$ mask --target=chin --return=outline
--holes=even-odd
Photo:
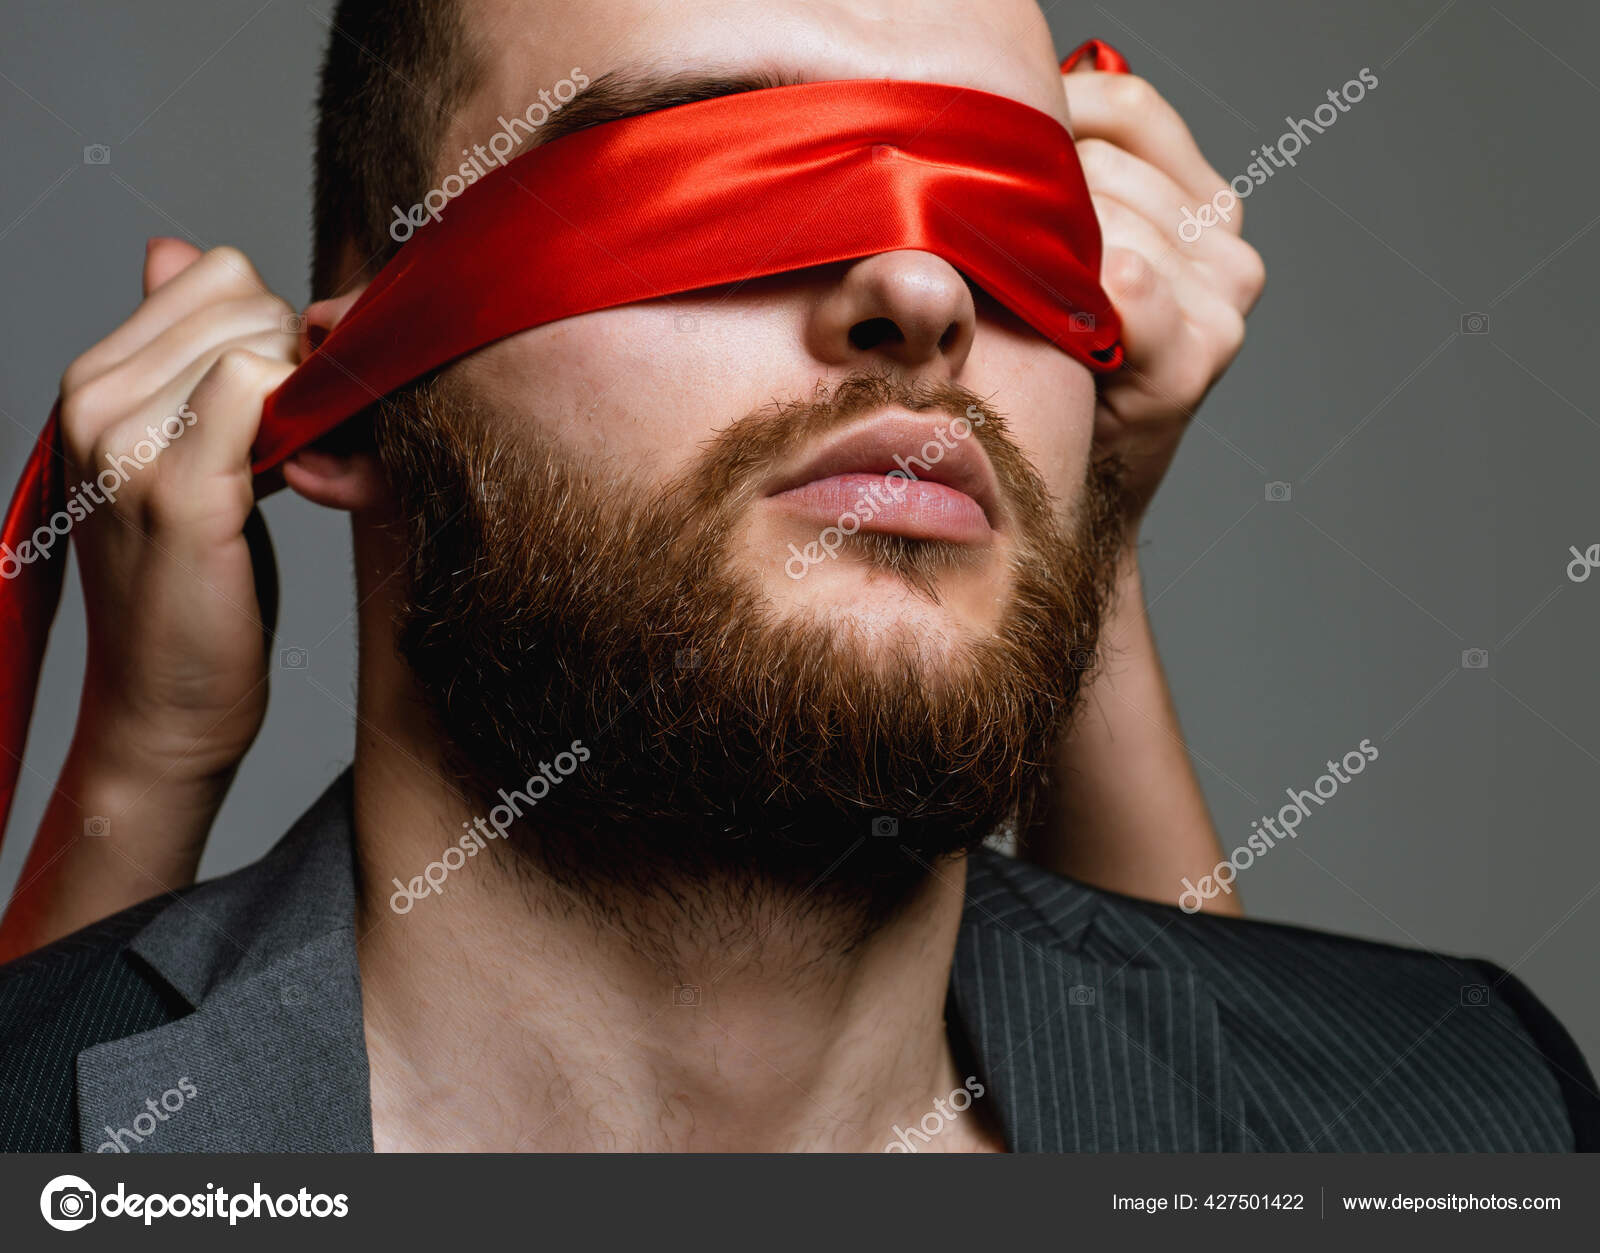
[[[763,587],[779,621],[828,625],[841,642],[847,641],[861,659],[873,666],[912,663],[919,669],[930,667],[929,677],[980,640],[994,635],[1014,585],[1004,561],[993,553],[947,553],[947,560],[897,568],[860,553],[841,553],[837,559],[809,570],[802,581],[764,571]]]

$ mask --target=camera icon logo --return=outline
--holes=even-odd
[[[1489,654],[1487,650],[1480,648],[1470,648],[1463,651],[1461,655],[1461,666],[1466,669],[1487,669],[1489,662]]]
[[[702,652],[698,649],[691,648],[677,650],[674,657],[675,668],[679,670],[697,670],[704,664]]]
[[[680,333],[691,333],[698,330],[698,318],[693,315],[676,315],[675,320],[675,330]]]
[[[698,1007],[701,1002],[701,988],[697,985],[675,985],[673,991],[673,998],[672,1002],[675,1007]]]
[[[1069,320],[1069,329],[1076,333],[1082,333],[1093,332],[1096,327],[1096,317],[1091,313],[1079,311],[1071,314]]]
[[[286,669],[305,669],[308,665],[308,652],[302,648],[286,648],[280,652],[280,665]]]
[[[280,319],[280,325],[283,332],[290,334],[298,335],[305,331],[307,323],[304,315],[294,314],[285,314]]]
[[[1094,987],[1086,985],[1076,985],[1068,988],[1068,1004],[1078,1006],[1093,1006],[1096,1002],[1096,991]]]
[[[83,164],[88,165],[109,165],[111,161],[111,148],[104,144],[91,144],[84,147],[83,152]]]
[[[874,837],[883,838],[893,838],[898,835],[899,827],[898,819],[892,816],[881,815],[873,819],[871,826],[871,833]]]
[[[1490,988],[1485,985],[1463,985],[1461,992],[1461,1002],[1463,1006],[1476,1007],[1487,1006],[1490,1002]]]
[[[1281,481],[1272,481],[1265,484],[1265,500],[1269,502],[1286,502],[1292,500],[1292,486],[1289,482]]]
[[[95,1190],[83,1179],[75,1175],[60,1175],[48,1182],[42,1191],[40,1204],[42,1216],[52,1228],[65,1231],[77,1230],[94,1221],[97,1213],[97,1200]]]
[[[111,823],[108,817],[101,815],[93,815],[84,820],[84,836],[99,838],[109,836],[111,829]]]
[[[1484,312],[1470,312],[1462,315],[1460,321],[1460,330],[1463,335],[1479,335],[1488,333],[1490,324],[1488,314]]]

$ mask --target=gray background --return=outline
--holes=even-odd
[[[1238,844],[1287,787],[1309,787],[1327,760],[1371,737],[1382,756],[1240,880],[1253,915],[1492,957],[1532,984],[1600,1063],[1600,1013],[1590,962],[1600,931],[1600,853],[1588,800],[1600,774],[1600,718],[1593,659],[1600,587],[1568,581],[1569,547],[1600,543],[1592,480],[1600,439],[1600,404],[1590,383],[1600,192],[1591,125],[1600,101],[1600,10],[1591,4],[1381,0],[1327,4],[1134,0],[1116,6],[1046,5],[1062,51],[1091,33],[1113,40],[1180,110],[1225,177],[1365,66],[1380,85],[1248,200],[1248,231],[1271,273],[1244,355],[1205,405],[1149,520],[1145,570],[1157,628],[1195,758],[1226,845]],[[241,246],[290,301],[306,300],[312,99],[329,0],[165,0],[161,5],[7,0],[0,60],[0,343],[0,468],[9,487],[52,401],[61,368],[137,304],[143,241],[156,233]],[[275,674],[268,722],[229,799],[204,867],[218,874],[256,857],[350,757],[354,605],[345,519],[282,493],[265,506],[287,581],[279,645],[307,649],[309,667]],[[9,891],[71,733],[81,672],[82,606],[72,575],[50,656],[0,880]],[[109,144],[109,165],[84,164],[84,146]],[[1466,313],[1487,314],[1487,334],[1462,334]],[[1464,668],[1463,650],[1487,649],[1487,668]],[[1268,482],[1291,483],[1291,500],[1268,500]]]

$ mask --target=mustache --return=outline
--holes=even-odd
[[[1036,485],[1039,476],[1009,433],[1005,419],[986,398],[957,383],[942,380],[914,381],[889,372],[860,372],[831,384],[820,380],[809,398],[772,402],[713,434],[684,485],[699,493],[714,492],[743,499],[779,461],[816,440],[880,409],[899,408],[915,413],[934,413],[971,422],[973,435],[991,458],[1003,490],[1015,492]]]
[[[709,436],[696,460],[656,498],[663,511],[684,521],[679,543],[720,544],[778,466],[805,447],[869,414],[891,408],[964,420],[989,459],[1006,505],[1016,518],[1023,536],[1037,544],[1056,528],[1052,495],[1043,479],[1011,435],[1005,419],[988,398],[948,380],[911,380],[890,371],[858,372],[831,384],[820,380],[808,398],[773,401]],[[853,550],[877,568],[895,574],[937,604],[940,572],[971,557],[958,545],[893,535],[857,532],[848,540]]]

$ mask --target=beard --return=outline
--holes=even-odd
[[[784,913],[792,922],[824,911],[842,943],[855,943],[897,911],[944,859],[969,852],[1006,823],[1026,826],[1041,801],[1049,762],[1092,665],[1118,553],[1121,514],[1115,466],[1091,464],[1068,525],[1059,522],[1049,491],[986,402],[955,384],[913,386],[892,375],[856,375],[803,401],[769,406],[723,429],[673,482],[649,491],[584,466],[519,416],[487,412],[445,375],[383,402],[373,432],[402,513],[409,564],[397,628],[398,646],[437,723],[451,779],[480,814],[539,775],[550,782],[518,816],[507,837],[520,865],[644,943],[669,948],[666,929],[705,926],[711,914]],[[970,425],[994,467],[1010,522],[1009,591],[993,630],[963,632],[933,650],[911,632],[868,638],[845,615],[778,609],[735,553],[742,527],[770,470],[818,436],[886,406],[985,419]],[[857,531],[839,552],[937,603],[941,574],[976,557],[964,546]],[[669,910],[645,941],[642,902]]]

